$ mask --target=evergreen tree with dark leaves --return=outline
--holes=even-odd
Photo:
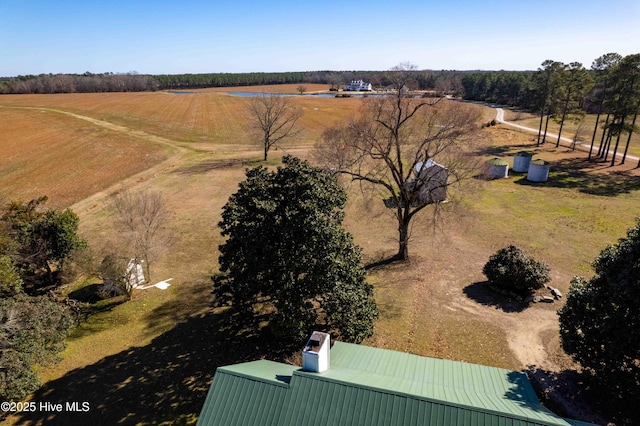
[[[608,402],[616,402],[623,403],[640,400],[640,218],[635,227],[631,228],[625,238],[620,239],[618,243],[604,249],[594,261],[595,276],[588,280],[577,276],[572,281],[566,304],[559,312],[561,342],[564,349],[601,387],[600,393],[611,398]],[[637,405],[630,404],[625,409],[636,410],[636,414],[640,415]]]
[[[361,255],[350,234],[342,228],[343,210],[347,196],[334,177],[304,161],[291,156],[284,156],[282,166],[273,172],[261,166],[247,171],[247,178],[223,208],[222,219],[219,225],[227,241],[219,247],[220,253],[219,261],[222,274],[214,277],[214,293],[221,299],[226,299],[246,315],[252,315],[261,307],[260,313],[268,314],[269,328],[280,338],[298,341],[315,329],[323,329],[346,341],[359,342],[373,334],[373,321],[378,314],[372,288],[365,280],[365,269],[360,265]]]

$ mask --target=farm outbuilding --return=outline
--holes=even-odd
[[[418,162],[414,168],[414,174],[415,176],[414,185],[417,185],[418,191],[417,199],[419,203],[426,204],[445,201],[446,199],[448,175],[448,171],[446,167],[430,159],[425,162]]]
[[[484,174],[487,179],[491,179],[504,178],[508,177],[508,170],[509,166],[507,162],[497,157],[487,161],[485,164]]]
[[[125,273],[126,280],[131,287],[131,288],[135,288],[145,283],[144,274],[142,264],[143,260],[133,258],[129,260]]]
[[[541,159],[537,159],[530,162],[527,175],[527,180],[533,182],[547,182],[550,168],[550,163],[547,162]]]
[[[330,363],[327,353],[327,369],[321,371],[265,360],[259,360],[217,368],[214,378],[197,422],[198,426],[271,426],[292,425],[302,426],[331,425],[404,426],[455,425],[564,426],[587,425],[557,416],[540,403],[526,373],[454,361],[433,358],[337,341],[330,350]]]
[[[512,170],[516,172],[523,173],[527,172],[531,161],[534,154],[526,151],[522,151],[517,153],[514,157],[513,167]]]

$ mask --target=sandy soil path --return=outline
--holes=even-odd
[[[546,348],[543,339],[544,334],[550,331],[559,332],[559,326],[556,312],[532,306],[520,312],[504,312],[493,307],[481,305],[464,297],[460,297],[452,303],[451,308],[463,311],[467,314],[475,316],[484,321],[498,325],[503,328],[507,336],[507,342],[511,351],[524,367],[535,365],[544,369],[555,370],[556,366]]]

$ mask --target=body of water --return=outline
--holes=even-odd
[[[333,98],[337,97],[335,93],[304,94],[303,95],[295,94],[285,94],[275,93],[272,95],[279,96],[285,96],[289,97],[294,96],[322,97],[325,98]],[[364,96],[378,97],[387,96],[384,94],[371,93],[373,94],[352,93],[354,94],[341,92],[338,97],[366,97]],[[227,92],[227,94],[235,96],[248,97],[255,97],[264,95],[266,93],[260,92]]]

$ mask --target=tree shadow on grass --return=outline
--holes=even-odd
[[[231,159],[227,160],[207,160],[178,168],[173,171],[174,174],[185,175],[189,175],[204,174],[213,170],[225,169],[240,166],[253,167],[265,163],[258,160]]]
[[[472,155],[481,156],[513,156],[519,152],[529,150],[534,150],[537,148],[536,144],[515,144],[513,145],[509,145],[493,146],[483,147],[474,151]]]
[[[488,282],[484,281],[485,282],[476,282],[469,285],[463,289],[463,293],[470,299],[480,304],[496,308],[508,313],[516,312],[520,312],[527,308],[529,304],[525,302],[519,301],[512,297],[499,294],[489,289]]]
[[[586,194],[612,197],[640,190],[640,176],[634,174],[631,170],[625,171],[598,172],[608,168],[608,164],[599,163],[583,158],[571,158],[554,162],[551,166],[548,182],[536,183],[528,181],[525,176],[515,182],[522,185],[539,186],[546,186],[560,188],[572,188]]]
[[[229,309],[218,309],[214,312],[189,317],[145,346],[135,347],[107,357],[94,364],[71,371],[61,378],[47,383],[34,393],[31,401],[59,404],[76,401],[89,403],[89,412],[71,412],[64,409],[60,412],[50,412],[42,411],[17,413],[18,424],[79,425],[152,424],[166,422],[170,424],[190,424],[198,415],[203,404],[215,370],[219,366],[268,357],[275,360],[282,359],[291,354],[285,349],[271,344],[252,327],[246,320]]]
[[[402,262],[397,255],[393,255],[393,256],[382,259],[369,263],[364,266],[365,270],[370,271],[371,271],[387,266],[394,264],[398,262]]]

